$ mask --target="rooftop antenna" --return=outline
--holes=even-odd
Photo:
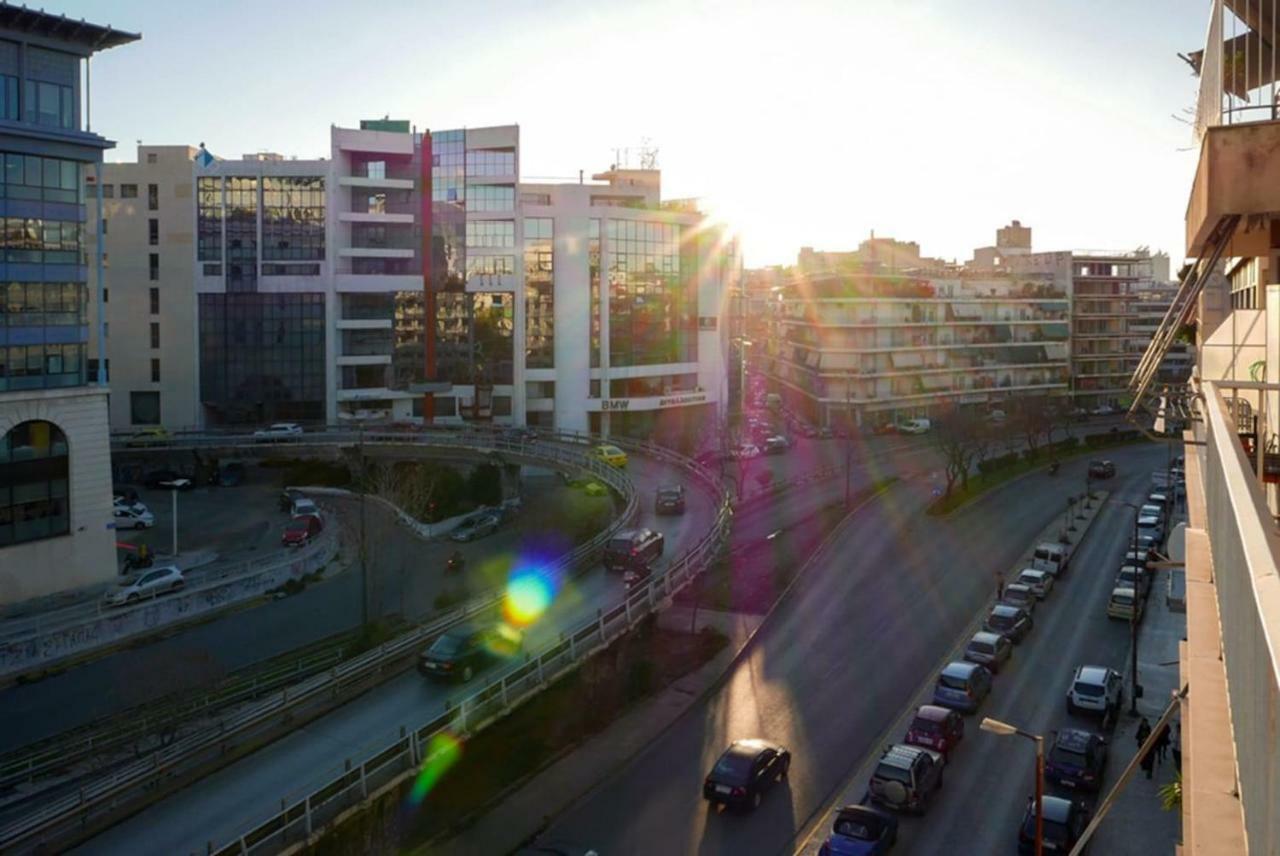
[[[640,161],[639,168],[643,170],[657,170],[659,148],[652,144],[652,139],[643,136],[640,151]]]

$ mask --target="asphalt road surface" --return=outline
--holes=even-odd
[[[974,616],[990,602],[994,570],[1007,568],[1065,505],[1065,497],[1082,489],[1087,461],[1077,459],[1052,478],[1038,472],[989,495],[945,520],[923,517],[931,487],[927,478],[905,481],[859,513],[797,585],[717,691],[696,706],[615,778],[598,787],[553,825],[547,837],[577,842],[611,856],[654,853],[773,854],[792,852],[810,820],[839,793],[940,664]],[[1000,675],[986,712],[1007,715],[1034,728],[1062,711],[1066,676],[1080,658],[1120,659],[1124,631],[1099,617],[1119,546],[1128,524],[1119,509],[1100,517],[1083,560],[1047,609],[1009,675]],[[1024,803],[1030,761],[1021,746],[1001,745],[989,752],[977,738],[961,751],[934,815],[903,823],[904,853],[1009,852]],[[760,735],[785,743],[795,756],[789,779],[752,816],[712,811],[701,798],[701,782],[714,760],[731,740]],[[1111,487],[1133,478],[1133,491],[1164,461],[1164,448],[1144,447],[1110,453],[1123,474]]]

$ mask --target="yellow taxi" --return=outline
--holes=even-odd
[[[628,457],[626,453],[618,447],[611,444],[599,444],[592,449],[591,456],[604,463],[617,468],[626,468],[628,461]]]

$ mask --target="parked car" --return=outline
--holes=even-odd
[[[924,813],[929,803],[942,786],[945,760],[940,753],[922,747],[905,744],[896,744],[886,748],[871,776],[867,796],[871,802],[896,810]]]
[[[767,455],[777,454],[781,454],[787,451],[790,447],[790,442],[786,437],[779,435],[774,435],[766,438],[763,445],[763,453]]]
[[[1118,586],[1112,589],[1106,610],[1108,618],[1140,622],[1143,615],[1143,601],[1138,595],[1134,588],[1127,586]]]
[[[1145,548],[1135,548],[1130,546],[1124,557],[1123,562],[1124,565],[1130,565],[1146,569],[1147,563],[1157,561],[1159,556],[1154,549],[1149,547]]]
[[[1164,528],[1162,519],[1158,516],[1151,515],[1147,516],[1139,516],[1137,523],[1137,532],[1139,537],[1144,536],[1149,536],[1152,543],[1158,546],[1163,543],[1164,537]]]
[[[138,503],[133,506],[117,505],[113,506],[113,521],[117,530],[128,529],[147,529],[154,525],[154,516],[144,505]]]
[[[526,426],[514,426],[508,428],[502,432],[502,439],[508,442],[517,443],[530,443],[538,441],[538,434],[533,428]]]
[[[1021,608],[1033,615],[1038,598],[1029,586],[1018,583],[1005,584],[1000,601]]]
[[[253,432],[253,438],[260,440],[267,440],[284,439],[302,435],[304,432],[301,426],[295,423],[285,422],[281,423],[275,423],[267,427]]]
[[[319,517],[312,515],[303,515],[291,519],[282,532],[281,542],[283,546],[303,546],[322,531],[323,523]]]
[[[968,713],[974,713],[991,690],[991,672],[984,666],[972,662],[954,661],[943,668],[937,679],[933,695],[933,703]]]
[[[491,512],[475,513],[464,520],[449,533],[449,538],[456,542],[469,542],[491,534],[497,530],[501,519],[498,514]]]
[[[1042,600],[1046,598],[1052,589],[1054,582],[1054,576],[1046,571],[1028,568],[1021,571],[1017,578],[1017,584],[1027,586],[1038,600]]]
[[[983,624],[985,630],[1003,635],[1015,644],[1021,642],[1033,627],[1033,621],[1031,616],[1025,609],[1009,604],[996,604],[988,615]]]
[[[892,849],[897,840],[898,820],[892,815],[869,806],[849,805],[841,808],[836,814],[831,833],[819,848],[819,856],[882,856]]]
[[[116,606],[134,603],[146,598],[152,598],[165,593],[182,590],[186,582],[181,571],[174,566],[163,566],[146,570],[135,577],[123,579],[103,596],[103,603],[107,606]]]
[[[735,740],[722,754],[704,780],[702,797],[713,804],[721,804],[735,808],[758,808],[766,790],[785,779],[788,774],[792,756],[784,746],[762,739]]]
[[[439,637],[419,655],[418,669],[420,673],[433,679],[469,681],[475,673],[496,661],[516,656],[522,648],[522,639],[518,632],[504,624],[494,626],[471,624],[464,624],[448,631]]]
[[[1088,823],[1088,812],[1083,803],[1055,796],[1046,795],[1041,798],[1041,818],[1044,850],[1068,853],[1079,839]],[[1018,840],[1018,853],[1022,856],[1030,856],[1036,852],[1036,816],[1034,798],[1028,798],[1026,811],[1019,827]]]
[[[998,673],[1004,664],[1008,662],[1012,654],[1012,643],[1005,637],[999,634],[985,631],[980,631],[974,635],[966,647],[963,655],[965,660],[985,666],[994,674]]]
[[[1085,665],[1077,668],[1067,694],[1067,710],[1069,714],[1090,713],[1106,716],[1118,712],[1123,698],[1123,689],[1121,675],[1111,668],[1101,666]]]
[[[1033,550],[1031,566],[1033,569],[1045,571],[1057,578],[1065,577],[1069,566],[1070,554],[1064,544],[1053,542],[1042,542]]]
[[[649,569],[656,560],[662,556],[666,540],[661,533],[645,528],[619,532],[606,543],[603,553],[603,563],[606,569],[613,571],[637,568]]]
[[[1146,550],[1154,554],[1160,550],[1160,542],[1154,533],[1148,532],[1139,532],[1136,537],[1136,540],[1131,540],[1130,549],[1139,549]]]
[[[1171,503],[1171,495],[1163,492],[1156,491],[1151,493],[1147,498],[1147,502],[1160,508],[1167,511]]]
[[[625,468],[628,463],[628,456],[624,451],[615,445],[609,444],[598,444],[592,448],[589,456],[616,468]]]
[[[186,491],[194,488],[194,483],[191,479],[171,470],[157,470],[150,473],[145,477],[144,486],[150,489],[164,489]]]
[[[1108,741],[1099,734],[1080,728],[1065,728],[1055,733],[1052,745],[1045,760],[1045,779],[1065,788],[1076,788],[1096,792],[1101,788],[1108,754]]]
[[[898,424],[898,430],[900,433],[916,435],[928,433],[931,429],[932,425],[930,420],[926,418],[917,418],[907,420]]]
[[[314,516],[318,518],[322,518],[322,514],[316,503],[311,499],[304,496],[301,496],[293,501],[290,512],[291,517]]]
[[[902,742],[912,745],[921,746],[932,749],[949,759],[951,752],[964,737],[964,719],[957,710],[930,704],[919,706]]]
[[[1141,566],[1129,565],[1123,565],[1117,573],[1114,584],[1116,588],[1127,587],[1136,590],[1140,599],[1144,601],[1148,598],[1153,584],[1152,573]]]
[[[126,442],[126,447],[144,447],[156,445],[164,445],[173,438],[165,428],[157,426],[137,432]]]
[[[669,485],[658,488],[655,498],[655,514],[684,514],[686,505],[685,491],[683,485]]]
[[[1088,476],[1092,479],[1106,479],[1116,476],[1116,468],[1114,462],[1107,460],[1096,460],[1090,462],[1088,470]]]

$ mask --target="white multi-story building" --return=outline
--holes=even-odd
[[[626,433],[684,443],[724,400],[729,331],[721,322],[723,302],[740,269],[736,246],[688,202],[663,203],[657,170],[613,170],[573,184],[521,184],[517,126],[420,133],[406,123],[381,119],[354,129],[332,128],[331,158],[306,162],[259,154],[237,161],[198,157],[195,170],[198,385],[204,422],[393,420],[480,421]]]

